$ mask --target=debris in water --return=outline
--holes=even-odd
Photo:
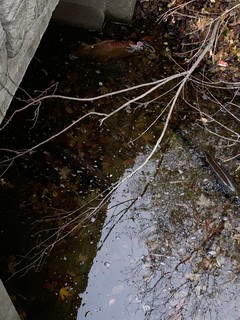
[[[222,165],[219,164],[208,152],[204,151],[203,153],[204,153],[206,160],[209,164],[214,172],[226,187],[231,191],[235,193],[238,193],[238,187],[235,182],[231,176]]]

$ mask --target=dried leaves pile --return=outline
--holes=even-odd
[[[194,60],[204,44],[205,39],[208,37],[210,28],[216,18],[221,17],[221,23],[218,31],[218,35],[215,41],[215,46],[214,51],[210,52],[209,57],[205,59],[204,64],[201,65],[202,72],[213,81],[224,82],[236,82],[240,81],[240,73],[239,69],[240,57],[240,44],[239,40],[240,26],[240,4],[238,0],[208,0],[202,1],[192,0],[188,1],[182,0],[162,0],[158,1],[154,0],[140,0],[136,10],[136,19],[147,19],[151,23],[158,24],[166,22],[171,33],[174,33],[178,40],[178,45],[172,48],[172,54],[181,58],[186,66]]]

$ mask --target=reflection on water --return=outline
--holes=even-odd
[[[201,131],[194,121],[199,118],[199,112],[194,113],[179,102],[176,109],[181,115],[173,114],[168,132],[168,142],[164,141],[151,161],[126,183],[122,185],[112,194],[110,203],[104,203],[100,210],[94,210],[102,200],[101,191],[121,176],[123,170],[132,166],[135,160],[135,168],[147,158],[143,150],[151,150],[161,134],[166,118],[166,109],[174,93],[168,86],[153,92],[147,97],[129,106],[99,126],[99,119],[93,117],[87,119],[53,141],[53,145],[46,145],[15,163],[1,181],[1,204],[2,214],[1,237],[1,277],[5,280],[20,269],[19,261],[33,247],[39,250],[39,244],[47,244],[41,238],[48,239],[51,256],[45,261],[46,249],[40,252],[44,258],[38,265],[43,268],[41,273],[31,272],[20,279],[16,277],[6,283],[16,306],[32,320],[76,320],[75,311],[82,299],[77,319],[131,319],[143,320],[175,319],[239,319],[238,276],[240,268],[239,252],[240,248],[239,207],[224,196],[212,181],[208,171],[192,147],[222,150],[226,147],[206,131]],[[72,55],[80,38],[79,30],[66,30],[53,25],[37,54],[37,58],[31,65],[22,87],[35,92],[36,87],[44,91],[59,79],[58,93],[73,96],[90,97],[154,80],[179,72],[164,54],[159,29],[151,30],[153,45],[157,48],[156,57],[136,56],[111,61],[73,60]],[[45,103],[36,122],[33,114],[21,114],[9,125],[9,133],[1,140],[4,148],[25,150],[57,132],[90,111],[112,112],[137,95],[143,94],[142,90],[118,96],[110,96],[95,103],[81,103],[53,100]],[[204,100],[198,102],[222,118],[222,113]],[[189,135],[186,139],[172,133],[171,128],[178,130],[178,125]],[[129,38],[131,33],[128,27],[120,33],[119,27],[115,26],[118,37]],[[142,36],[142,25],[137,33]],[[105,209],[107,205],[107,218],[105,222]],[[106,224],[101,235],[102,223]],[[112,26],[109,34],[113,37]],[[106,182],[105,176],[112,178]],[[51,252],[54,240],[56,245]],[[37,258],[33,253],[30,258]]]
[[[217,197],[211,183],[206,177],[205,168],[201,171],[183,148],[176,145],[165,156],[162,162],[154,160],[149,162],[146,167],[127,182],[119,187],[113,195],[109,204],[107,218],[99,246],[99,250],[89,274],[88,287],[82,295],[82,304],[78,312],[78,319],[131,319],[135,320],[152,319],[219,319],[238,319],[240,299],[238,293],[238,277],[236,272],[239,263],[235,257],[233,247],[236,242],[233,238],[234,224],[231,219],[237,213],[236,208],[232,207],[224,197]],[[135,168],[142,163],[146,155],[139,153],[135,163]]]
[[[149,220],[151,217],[147,209],[151,198],[148,192],[146,191],[148,202],[143,202],[145,197],[138,200],[134,207],[130,207],[135,198],[142,192],[149,180],[150,176],[145,177],[140,174],[135,177],[134,180],[120,186],[113,195],[109,204],[108,215],[102,235],[100,243],[100,247],[89,276],[89,283],[85,292],[82,296],[82,306],[79,310],[78,319],[82,319],[86,316],[91,319],[144,319],[144,315],[149,307],[142,299],[139,288],[141,292],[140,284],[135,277],[142,278],[146,272],[148,267],[143,267],[145,263],[145,258],[148,254],[148,248],[144,238],[144,227],[151,228],[154,222]],[[147,169],[153,176],[156,169],[156,163],[150,163]],[[144,154],[138,157],[139,161],[143,160]],[[139,184],[135,185],[136,181]]]

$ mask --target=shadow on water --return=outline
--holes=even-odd
[[[107,188],[139,166],[150,152],[162,130],[165,117],[156,119],[166,103],[163,98],[150,104],[132,104],[123,112],[117,113],[100,127],[97,117],[88,118],[50,143],[18,159],[1,179],[1,276],[22,319],[56,319],[60,320],[75,319],[179,319],[238,319],[239,232],[239,203],[219,186],[202,158],[201,146],[217,143],[213,137],[179,119],[195,115],[192,111],[173,116],[171,126],[164,142],[147,165],[126,182],[118,187],[99,210],[91,214],[91,208],[99,205]],[[113,61],[97,61],[93,59],[77,60],[72,54],[79,46],[78,40],[91,43],[99,35],[88,33],[79,35],[79,30],[53,25],[49,28],[21,86],[33,95],[59,81],[57,93],[75,96],[89,96],[106,93],[123,87],[154,80],[167,75],[172,67],[158,45],[161,36],[156,31],[148,38],[156,49],[155,56],[139,55]],[[65,127],[77,118],[92,110],[106,112],[114,110],[133,96],[131,92],[119,97],[109,97],[99,101],[95,104],[55,100],[44,102],[40,110],[35,108],[15,117],[1,137],[3,147],[9,149],[26,149],[40,142]],[[114,39],[114,31],[123,39],[134,38],[139,39],[143,36],[141,29],[133,31],[125,27],[108,26]],[[25,102],[15,101],[9,113],[15,108],[23,106]],[[27,99],[23,91],[18,91],[19,98]],[[154,91],[150,99],[155,99],[160,93]],[[5,159],[6,154],[1,152],[1,159]]]

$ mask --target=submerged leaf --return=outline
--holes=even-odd
[[[62,300],[64,300],[68,297],[69,297],[73,294],[71,290],[72,290],[72,288],[68,286],[66,287],[62,287],[59,291],[59,295]]]

